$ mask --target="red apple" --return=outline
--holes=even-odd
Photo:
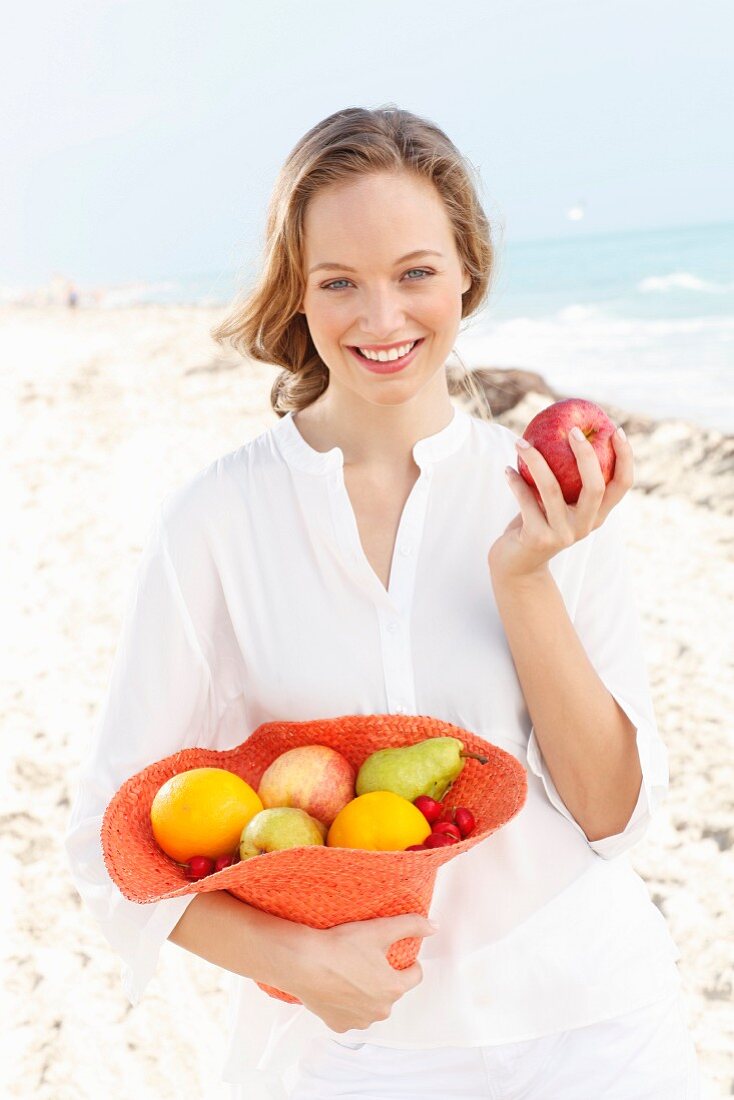
[[[605,484],[613,478],[616,456],[612,436],[615,430],[615,425],[603,410],[593,402],[584,399],[570,398],[551,405],[532,418],[522,436],[540,452],[558,481],[566,504],[576,504],[582,488],[582,482],[575,453],[568,439],[569,431],[577,425],[592,445],[599,461]],[[538,502],[542,505],[542,499],[529,468],[522,458],[518,456],[518,471],[533,491]]]
[[[321,745],[305,745],[288,750],[276,758],[263,773],[257,792],[265,808],[286,807],[298,808],[329,827],[341,809],[355,797],[356,770],[347,758],[332,748]]]

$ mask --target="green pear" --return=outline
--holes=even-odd
[[[462,740],[454,737],[438,737],[424,740],[413,745],[379,750],[367,757],[358,772],[355,789],[358,796],[377,790],[387,790],[402,796],[412,802],[421,795],[427,795],[437,800],[441,800],[449,787],[461,773],[466,757],[473,757],[486,764],[488,758],[464,751]]]
[[[252,817],[241,833],[239,848],[240,859],[244,860],[262,853],[302,846],[317,845],[325,845],[327,826],[298,807],[273,807],[261,810]]]

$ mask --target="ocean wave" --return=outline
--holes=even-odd
[[[578,304],[574,303],[560,309],[556,315],[556,319],[562,323],[567,324],[575,324],[588,321],[605,320],[606,318],[603,310],[599,307],[585,304]]]
[[[642,293],[648,293],[667,292],[673,290],[682,290],[713,294],[721,294],[728,293],[734,290],[734,283],[719,283],[704,279],[685,271],[681,271],[662,276],[650,276],[643,279],[637,284],[637,290]]]
[[[617,337],[674,336],[685,334],[717,334],[724,335],[734,332],[734,316],[717,316],[658,318],[619,317],[610,314],[601,307],[575,304],[560,309],[556,313],[543,316],[522,315],[506,319],[484,320],[472,331],[466,333],[468,338],[504,335],[522,336],[526,334],[536,336],[556,331],[560,334],[581,335],[606,334]]]
[[[655,319],[612,316],[600,308],[577,305],[539,318],[526,315],[492,322],[459,334],[456,347],[462,361],[470,367],[512,367],[539,372],[558,392],[610,403],[644,415],[689,418],[722,432],[734,431],[734,390],[731,385],[734,326],[733,316]]]

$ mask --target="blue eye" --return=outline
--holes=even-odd
[[[344,287],[335,287],[335,283],[344,283],[349,282],[349,280],[343,279],[337,279],[323,286],[322,289],[327,290],[334,288],[338,290]],[[419,273],[426,276],[431,276],[433,272],[426,269],[411,269],[404,274],[408,275],[415,272]],[[410,279],[407,281],[418,281],[416,282],[425,281],[424,279]]]

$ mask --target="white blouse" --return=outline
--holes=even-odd
[[[635,726],[643,779],[637,806],[624,832],[591,843],[560,798],[535,736],[495,601],[487,561],[487,551],[519,509],[502,471],[516,462],[513,431],[455,408],[451,423],[412,449],[420,474],[406,501],[398,531],[387,591],[365,557],[344,479],[341,448],[318,453],[301,435],[290,413],[255,438],[216,460],[163,499],[137,570],[103,706],[69,820],[65,844],[75,885],[122,964],[124,993],[136,1005],[155,970],[160,948],[194,895],[141,906],[125,899],[109,878],[101,854],[100,829],[104,809],[123,781],[149,764],[184,747],[233,748],[263,722],[385,712],[432,715],[473,731],[516,756],[527,767],[528,801],[511,823],[438,871],[430,914],[441,930],[423,941],[419,956],[424,980],[395,1003],[389,1018],[338,1036],[339,1040],[413,1047],[507,1043],[598,1022],[649,1003],[679,985],[679,950],[627,855],[642,837],[668,786],[667,753],[656,726],[643,654],[638,614],[629,585],[623,530],[624,499],[598,529],[551,559],[549,566],[576,631],[600,678]],[[251,980],[228,973],[231,1024],[223,1080],[256,1085],[283,1083],[312,1037],[332,1031],[308,1009],[271,998]]]

